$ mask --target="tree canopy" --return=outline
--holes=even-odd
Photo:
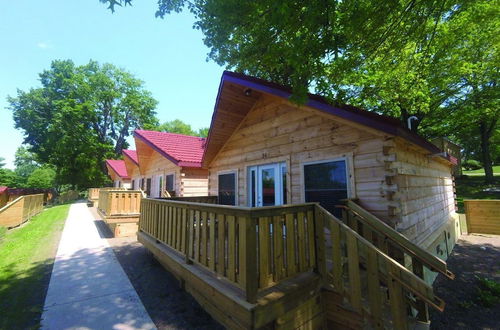
[[[126,139],[134,129],[158,124],[155,114],[157,102],[143,86],[143,82],[136,78],[131,74],[110,64],[102,64],[92,61],[85,65],[77,66],[70,60],[57,60],[52,62],[51,67],[40,74],[41,87],[33,88],[28,91],[18,90],[16,97],[8,97],[16,127],[24,130],[24,142],[36,156],[37,160],[46,165],[52,165],[56,169],[57,181],[62,184],[69,184],[83,188],[103,185],[107,180],[104,162],[106,158],[118,158],[123,149],[128,147]]]
[[[175,133],[193,136],[207,137],[209,128],[201,128],[195,131],[191,126],[191,125],[184,122],[178,119],[166,122],[158,126],[153,128],[154,130],[166,132]]]
[[[324,1],[294,1],[172,0],[158,0],[157,16],[161,17],[187,9],[196,17],[195,27],[204,33],[204,42],[210,49],[208,56],[217,63],[233,70],[293,87],[296,102],[303,100],[308,90],[327,96],[333,103],[351,103],[373,111],[399,117],[405,125],[409,117],[418,116],[411,128],[428,137],[446,134],[463,146],[467,156],[481,160],[485,169],[487,181],[493,181],[492,162],[500,157],[498,147],[492,142],[500,140],[498,95],[500,16],[500,0],[442,0],[404,1],[400,0],[374,1],[369,0],[351,1],[332,0]],[[113,11],[116,5],[130,5],[132,0],[103,0]]]

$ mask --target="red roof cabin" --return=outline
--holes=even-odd
[[[116,188],[125,188],[130,189],[131,187],[130,180],[124,160],[106,160],[106,165],[108,174],[113,181],[113,186]]]
[[[139,170],[141,178],[140,184],[140,188],[145,191],[148,196],[156,198],[169,195],[180,197],[208,195],[208,171],[202,167],[202,158],[206,139],[204,138],[172,133],[142,130],[136,130],[134,133]]]

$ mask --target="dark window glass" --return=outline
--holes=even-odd
[[[148,197],[150,196],[151,192],[151,178],[147,178],[146,183],[146,193]]]
[[[159,179],[159,197],[162,197],[163,193],[163,176],[160,176]]]
[[[326,209],[338,217],[341,215],[341,211],[333,206],[338,205],[340,199],[347,199],[347,188],[346,165],[345,161],[343,160],[307,165],[304,166],[305,191],[305,202],[318,202]]]
[[[270,168],[272,169],[266,169],[262,170],[262,190],[263,206],[273,206],[276,204],[275,201],[275,172],[274,168]]]
[[[256,205],[255,201],[256,199],[256,195],[255,197],[256,191],[256,186],[255,188],[256,182],[256,177],[255,179],[256,173],[256,171],[255,170],[251,170],[251,190],[250,194],[251,202],[251,207],[255,207]]]
[[[170,192],[169,193],[174,191],[175,190],[174,185],[174,175],[172,174],[168,175],[167,174],[165,178],[166,184],[166,190]]]
[[[226,174],[220,174],[218,177],[218,194],[219,204],[226,205],[236,205],[236,173],[228,173]]]

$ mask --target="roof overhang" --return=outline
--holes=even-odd
[[[292,89],[260,79],[233,72],[224,71],[220,83],[205,149],[202,163],[204,167],[209,165],[246,115],[252,108],[262,94],[267,94],[289,100],[292,95]],[[432,154],[441,153],[440,149],[430,142],[402,126],[399,120],[350,106],[344,106],[340,107],[329,104],[327,100],[317,95],[309,94],[305,105],[331,115],[366,126],[391,135],[400,137],[423,148]],[[449,161],[446,157],[442,157]]]

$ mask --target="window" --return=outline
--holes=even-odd
[[[146,193],[149,198],[151,195],[151,188],[152,182],[151,178],[147,178],[146,181]]]
[[[318,163],[308,164],[304,165],[304,182],[305,202],[319,202],[321,206],[322,206],[336,216],[340,216],[341,214],[340,210],[334,207],[339,204],[339,200],[348,198],[348,179],[346,162],[345,158],[340,160],[329,161]]]
[[[219,204],[226,205],[236,205],[236,200],[237,196],[236,194],[237,180],[237,176],[236,172],[231,172],[229,173],[223,173],[218,175],[218,194]]]
[[[166,190],[170,193],[175,192],[175,185],[174,174],[170,174],[165,176],[166,187],[165,190]]]
[[[135,180],[132,180],[131,185],[132,190],[135,190]]]

